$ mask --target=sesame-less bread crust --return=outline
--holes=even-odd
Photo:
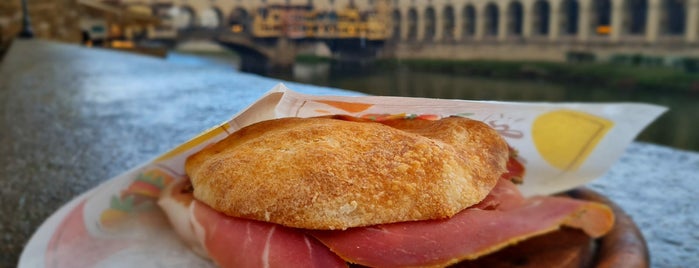
[[[260,122],[243,128],[221,141],[191,156],[186,162],[186,171],[193,183],[195,198],[230,216],[266,221],[297,228],[329,230],[396,222],[447,218],[485,198],[505,170],[508,154],[508,146],[498,133],[481,122],[459,117],[449,117],[437,121],[419,120],[392,120],[381,123],[349,121],[329,118],[286,118]]]

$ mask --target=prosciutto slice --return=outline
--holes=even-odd
[[[556,230],[562,226],[579,228],[592,237],[598,237],[604,234],[612,227],[614,219],[611,209],[601,204],[560,197],[536,197],[525,199],[510,181],[502,179],[488,197],[476,206],[462,211],[451,218],[442,220],[407,222],[349,229],[342,231],[315,231],[309,232],[337,254],[349,262],[369,266],[380,267],[439,266],[454,264],[462,260],[470,260],[495,251],[528,238]]]
[[[329,231],[294,229],[275,224],[226,216],[191,198],[191,192],[175,187],[172,195],[165,195],[160,199],[174,199],[179,206],[163,206],[171,211],[175,208],[189,216],[172,218],[183,223],[181,229],[192,233],[194,243],[189,241],[194,249],[199,249],[221,267],[346,267],[346,262],[377,267],[444,266],[480,257],[529,238],[551,232],[563,226],[578,228],[592,237],[599,237],[610,230],[614,222],[612,211],[605,205],[562,197],[544,197],[524,198],[514,184],[502,178],[487,197],[478,204],[444,220],[407,222]]]
[[[196,200],[191,203],[190,209],[192,214],[195,232],[215,263],[222,267],[348,267],[344,261],[315,239],[299,231],[276,224],[230,217],[216,211]]]
[[[297,230],[274,224],[226,216],[214,210],[193,198],[191,184],[187,179],[183,181],[169,185],[161,195],[158,203],[167,214],[174,229],[186,244],[202,257],[211,258],[219,267],[347,267],[346,263],[314,238]]]

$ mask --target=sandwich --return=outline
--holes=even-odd
[[[602,236],[611,229],[615,219],[611,209],[603,204],[553,196],[523,197],[514,183],[521,182],[524,170],[514,151],[497,132],[482,122],[462,117],[448,117],[437,120],[411,119],[388,119],[380,122],[347,116],[330,116],[309,118],[284,118],[259,122],[245,127],[192,155],[186,161],[185,168],[188,179],[168,186],[158,200],[179,236],[196,252],[222,267],[345,267],[352,265],[375,267],[442,267],[490,254],[513,244],[563,228],[575,228],[594,238]]]

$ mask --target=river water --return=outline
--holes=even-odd
[[[382,95],[477,100],[568,102],[641,102],[661,105],[669,108],[669,111],[662,115],[640,134],[637,140],[690,150],[699,151],[699,127],[695,124],[699,116],[699,92],[669,92],[662,89],[652,90],[637,90],[585,87],[574,84],[553,83],[545,81],[491,79],[426,71],[412,70],[406,67],[379,69],[368,66],[340,66],[329,63],[297,63],[290,74],[262,74],[271,77],[309,84],[352,90],[374,95]],[[197,55],[174,53],[167,59],[177,62],[204,64],[217,64],[237,69],[239,62],[236,57],[216,55]]]

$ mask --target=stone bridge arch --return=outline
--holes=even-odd
[[[405,39],[408,41],[418,41],[419,39],[418,33],[419,31],[419,25],[420,25],[419,21],[420,19],[418,14],[419,14],[417,8],[413,7],[409,9],[408,8],[407,23],[408,21],[407,30],[407,34]]]
[[[200,14],[197,26],[204,28],[215,29],[224,26],[223,20],[224,16],[222,11],[216,6],[212,6],[204,9],[198,14]]]
[[[517,0],[514,0],[509,3],[507,7],[507,13],[506,11],[507,21],[507,32],[508,36],[516,37],[520,37],[523,33],[524,20],[524,10],[522,2]]]
[[[537,36],[547,36],[550,31],[551,4],[546,0],[536,0],[533,5],[533,19],[532,19],[534,34]]]
[[[483,11],[484,19],[483,32],[485,37],[492,38],[497,37],[499,32],[500,13],[500,9],[497,4],[493,2],[489,2],[484,6]]]
[[[443,29],[442,31],[443,35],[442,39],[448,42],[455,41],[457,36],[456,25],[457,25],[456,21],[456,17],[453,5],[448,4],[443,7],[442,16],[441,20],[442,20]]]
[[[296,48],[293,44],[283,43],[283,39],[277,40],[277,44],[263,45],[254,42],[252,38],[244,35],[232,34],[224,34],[217,37],[216,41],[221,45],[233,51],[237,52],[241,59],[241,63],[240,70],[245,72],[260,73],[265,73],[271,70],[289,68],[293,63],[296,52]]]
[[[422,40],[429,42],[435,41],[436,34],[437,28],[437,15],[435,10],[433,6],[429,6],[423,11],[424,17],[424,32]]]
[[[558,23],[561,27],[560,26],[560,31],[563,36],[574,36],[578,34],[579,30],[580,6],[579,0],[563,0],[561,3],[557,12],[559,13],[558,19]]]
[[[589,15],[589,19],[591,31],[591,36],[605,36],[609,35],[611,29],[612,17],[612,5],[611,0],[592,0],[590,7]]]
[[[239,30],[242,33],[251,33],[252,29],[252,16],[250,12],[245,8],[241,6],[238,6],[233,8],[227,18],[227,26],[232,28],[230,29],[235,32]]]
[[[192,6],[186,5],[178,6],[173,7],[170,11],[173,22],[173,26],[178,30],[184,30],[194,28],[197,24],[197,15],[196,11]]]
[[[660,12],[660,30],[662,35],[669,36],[681,36],[686,34],[687,25],[687,11],[688,7],[687,0],[662,0]],[[699,4],[695,2],[694,5]],[[699,22],[694,22],[698,24]]]
[[[402,19],[403,17],[401,13],[400,9],[394,9],[392,12],[392,17],[391,22],[392,30],[391,39],[394,41],[402,40],[402,28],[403,30],[402,23],[403,25]]]
[[[639,36],[644,35],[647,29],[648,4],[648,0],[624,0],[622,6],[623,13],[621,17],[622,27],[622,34],[628,36]]]
[[[466,4],[462,10],[462,20],[463,24],[462,29],[462,38],[472,38],[476,37],[478,16],[476,9],[474,5],[469,3],[470,4]]]

